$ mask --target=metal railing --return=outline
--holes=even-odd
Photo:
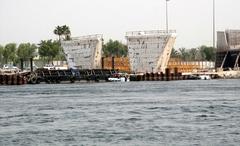
[[[150,30],[148,31],[136,31],[126,32],[126,36],[137,36],[152,35],[163,35],[172,34],[176,33],[176,30],[167,30],[169,31],[163,30]]]
[[[95,34],[93,35],[89,35],[76,37],[72,37],[72,40],[79,40],[92,39],[102,39],[103,37],[103,35],[101,34]]]

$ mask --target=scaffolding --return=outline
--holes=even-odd
[[[240,30],[226,30],[226,34],[228,43],[230,49],[240,49]]]
[[[155,72],[165,72],[172,49],[175,42],[176,36],[176,31],[174,30],[169,30],[168,32],[163,30],[153,30],[149,31],[139,31],[127,32],[126,35],[127,42],[128,48],[128,52],[130,64],[131,71],[136,73]]]
[[[223,31],[219,31],[217,34],[218,38],[217,43],[216,64],[216,68],[235,68],[239,67],[240,62],[239,57],[240,59],[240,30],[226,30],[225,32]]]
[[[69,68],[88,69],[100,69],[101,67],[102,48],[103,40],[103,35],[97,34],[96,35],[92,35],[77,37],[72,38],[72,40],[68,41],[62,41],[61,43],[62,48],[63,46],[64,51],[69,67]]]

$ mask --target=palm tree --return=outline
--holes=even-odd
[[[70,39],[71,33],[70,28],[68,26],[64,25],[60,28],[62,28],[62,35],[66,36],[65,37],[65,40],[70,40],[71,38]]]
[[[61,26],[57,26],[54,30],[54,34],[57,35],[58,35],[59,39],[59,43],[61,39],[61,37],[63,34],[65,38],[64,39],[66,40],[70,40],[71,39],[70,35],[71,37],[71,32],[69,27],[65,25]]]
[[[190,61],[193,61],[198,60],[196,59],[197,57],[198,50],[195,48],[193,48],[189,50],[189,57]]]
[[[190,58],[189,53],[186,49],[187,48],[180,48],[179,50],[182,60],[187,61],[189,61],[189,56]]]
[[[63,34],[63,28],[61,26],[57,26],[54,30],[54,34],[57,35],[58,35],[59,39],[59,43],[61,39],[61,37]]]
[[[180,56],[179,51],[173,48],[171,53],[171,57],[174,58],[180,58]]]

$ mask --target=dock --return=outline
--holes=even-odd
[[[31,74],[29,78],[29,83],[32,84],[48,83],[49,84],[58,84],[64,82],[74,83],[77,82],[93,82],[108,81],[108,78],[116,72],[115,70],[100,69],[84,70],[77,69],[59,70],[52,70],[42,69],[38,69]]]

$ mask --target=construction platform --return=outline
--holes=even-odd
[[[84,81],[85,83],[86,81],[88,82],[92,81],[97,82],[104,81],[108,81],[108,78],[112,76],[112,75],[117,72],[114,70],[101,69],[85,70],[74,69],[64,70],[52,70],[42,69],[38,69],[30,75],[28,80],[30,84],[36,84],[45,83],[52,84],[50,83],[57,84],[64,82],[67,82],[72,83]]]

